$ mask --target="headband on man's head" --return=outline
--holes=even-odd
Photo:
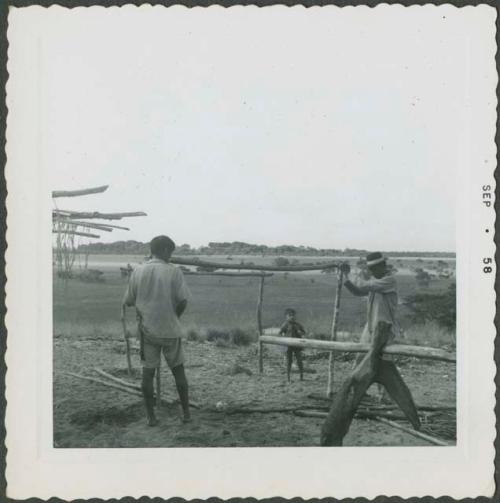
[[[382,253],[378,252],[375,252],[367,254],[366,259],[366,263],[368,267],[370,267],[381,263],[385,263],[386,260]]]

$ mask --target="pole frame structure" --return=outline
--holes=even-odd
[[[341,295],[343,283],[343,272],[339,269],[337,277],[338,280],[335,297],[334,308],[331,331],[330,341],[337,341],[337,329],[340,309],[340,305]],[[330,399],[333,395],[334,369],[334,352],[330,351],[329,357],[328,372],[328,379],[327,383],[326,396]]]
[[[263,343],[261,340],[261,336],[263,335],[262,316],[263,299],[264,289],[265,276],[262,276],[260,279],[259,291],[257,307],[257,327],[259,339],[258,347],[259,367],[259,373],[262,374],[263,372]]]

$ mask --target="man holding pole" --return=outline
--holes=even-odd
[[[396,312],[398,304],[397,283],[394,275],[392,274],[387,266],[386,260],[380,252],[375,252],[367,254],[366,262],[371,278],[367,280],[358,278],[354,284],[349,278],[350,268],[349,264],[345,263],[340,266],[345,278],[344,285],[351,293],[357,296],[367,296],[367,321],[361,336],[360,342],[365,343],[372,343],[376,327],[380,321],[388,323],[391,327],[387,343],[391,342],[395,339],[396,329],[399,326],[396,319]],[[359,355],[356,361],[356,365],[363,359],[364,355]],[[382,393],[381,399],[386,399],[385,390]],[[382,359],[390,359],[388,355],[383,355]]]
[[[149,426],[154,426],[158,423],[154,410],[154,394],[153,383],[155,371],[160,366],[161,352],[173,374],[183,412],[183,422],[190,422],[188,385],[184,369],[184,355],[181,338],[182,332],[180,318],[186,308],[189,295],[182,271],[170,263],[169,260],[175,248],[174,242],[168,236],[157,236],[150,243],[152,259],[133,270],[122,304],[122,316],[126,337],[130,336],[125,325],[125,311],[127,306],[135,306],[137,315],[141,346],[141,359],[143,367],[142,386]]]

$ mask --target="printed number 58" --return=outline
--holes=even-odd
[[[485,265],[483,268],[483,272],[486,273],[491,273],[492,271],[492,267],[489,265]],[[483,258],[483,264],[492,264],[492,258]]]

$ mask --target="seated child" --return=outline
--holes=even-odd
[[[302,338],[305,333],[303,326],[295,320],[296,312],[293,308],[289,308],[285,310],[286,321],[283,324],[280,329],[279,335],[287,337],[298,338]],[[291,379],[290,377],[293,355],[295,355],[300,374],[300,380],[303,381],[303,364],[301,352],[303,348],[289,347],[288,346],[286,354],[287,378],[289,383]]]

